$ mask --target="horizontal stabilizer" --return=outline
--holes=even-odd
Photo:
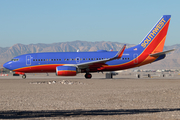
[[[149,55],[152,57],[156,57],[166,54],[175,50],[176,49],[171,49],[173,50],[163,51],[165,52],[160,52],[152,54]]]

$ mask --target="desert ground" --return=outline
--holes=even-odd
[[[145,120],[161,120],[159,119],[168,120],[173,120],[180,119],[180,76],[176,75],[164,77],[153,76],[149,78],[145,76],[138,79],[135,75],[129,74],[120,74],[115,76],[114,79],[105,79],[105,74],[98,73],[94,73],[92,79],[85,79],[83,74],[79,74],[74,77],[59,77],[54,74],[49,74],[49,77],[45,74],[27,74],[27,79],[22,79],[21,76],[12,76],[10,73],[9,76],[0,76],[0,119],[48,119],[81,120],[87,119],[98,120],[107,120],[111,119],[116,120],[122,119],[129,120]]]

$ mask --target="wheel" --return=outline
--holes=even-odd
[[[140,74],[139,75],[138,73],[137,78],[140,78]]]
[[[92,75],[88,73],[86,73],[85,76],[86,79],[91,79]]]
[[[25,79],[26,77],[26,75],[22,75],[22,78]]]
[[[165,74],[163,74],[163,77],[165,77]]]

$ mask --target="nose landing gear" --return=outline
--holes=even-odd
[[[13,76],[17,76],[22,75],[22,78],[25,79],[26,78],[26,74],[22,72],[15,72],[14,71]]]
[[[25,73],[23,76],[22,74],[22,78],[25,79],[26,77]]]

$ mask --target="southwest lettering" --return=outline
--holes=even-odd
[[[144,49],[148,43],[149,44],[151,40],[156,36],[154,35],[158,35],[157,34],[163,26],[164,25],[166,21],[164,19],[163,17],[161,20],[155,27],[151,32],[146,38],[142,44],[141,45]]]
[[[159,29],[157,28],[156,28],[152,31],[155,35]]]
[[[159,24],[156,26],[159,28],[161,28],[161,25]]]
[[[140,45],[144,48],[145,48],[144,43],[143,43]]]
[[[153,38],[150,33],[148,37],[151,41],[151,39],[152,37]],[[151,37],[151,38],[150,38],[150,37]]]
[[[148,39],[146,39],[144,43],[147,44],[148,43]]]
[[[163,17],[161,21],[163,21],[165,23],[166,22]]]
[[[149,36],[151,36],[153,38],[154,34],[152,33],[149,34]],[[152,35],[152,36],[151,36]]]

